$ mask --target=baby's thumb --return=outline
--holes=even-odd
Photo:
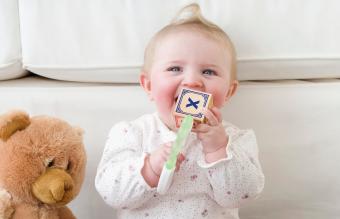
[[[174,171],[178,171],[180,167],[180,166],[185,159],[185,156],[181,153],[180,153],[177,158],[176,166],[176,170]]]
[[[185,156],[181,153],[180,153],[177,158],[177,161],[181,163],[182,162],[185,160]]]

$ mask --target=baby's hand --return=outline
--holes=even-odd
[[[153,172],[157,175],[160,176],[161,173],[164,165],[169,156],[170,156],[172,143],[168,143],[161,146],[151,153],[149,158],[150,166],[151,167]],[[176,171],[178,171],[180,166],[180,165],[185,158],[183,154],[179,154],[177,159],[176,166]]]
[[[201,140],[203,148],[203,152],[206,156],[206,161],[208,154],[218,153],[218,158],[226,157],[226,146],[228,141],[228,137],[226,133],[222,124],[222,117],[221,113],[218,108],[214,107],[209,110],[206,110],[202,112],[207,119],[207,123],[202,123],[197,125],[197,127],[193,131],[197,133],[197,137]],[[212,160],[217,160],[216,156],[215,159]]]
[[[146,182],[152,187],[156,187],[158,184],[159,178],[161,174],[164,165],[169,156],[171,151],[171,147],[172,143],[169,143],[162,145],[145,158],[145,161],[144,166],[142,170],[142,174]],[[178,171],[180,167],[181,164],[185,158],[183,154],[179,154],[177,158],[176,167],[176,171]]]

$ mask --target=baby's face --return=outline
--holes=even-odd
[[[149,86],[142,86],[145,88],[152,100],[154,100],[159,114],[162,120],[170,129],[175,130],[175,122],[173,114],[174,107],[181,88],[188,88],[205,92],[212,94],[214,106],[221,108],[229,96],[231,60],[231,55],[229,50],[221,43],[204,35],[197,32],[189,31],[182,31],[177,33],[171,33],[167,35],[157,44],[150,69],[147,73],[147,82]]]

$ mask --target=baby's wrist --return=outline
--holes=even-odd
[[[141,172],[142,175],[147,184],[151,187],[157,187],[157,186],[159,179],[159,175],[153,170],[149,160],[149,155],[145,156],[144,165]]]
[[[204,153],[205,160],[207,163],[211,163],[227,157],[226,148],[226,146],[224,145],[220,147],[213,151],[206,152],[202,152]]]
[[[229,137],[227,136],[224,137],[215,142],[211,142],[203,144],[203,152],[204,154],[208,154],[213,153],[219,151],[223,148],[226,148],[227,144],[228,146]],[[212,147],[213,146],[215,147]]]
[[[155,176],[160,177],[160,173],[158,173],[152,165],[150,161],[150,156],[149,154],[146,158],[146,160],[147,166],[148,166],[150,170]]]

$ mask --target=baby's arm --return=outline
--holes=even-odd
[[[228,158],[217,162],[209,164],[205,162],[204,157],[200,159],[199,164],[206,173],[212,187],[212,196],[214,200],[222,206],[232,208],[237,208],[244,202],[253,198],[257,197],[264,187],[264,177],[258,158],[258,152],[255,135],[254,135],[253,131],[249,130],[241,131],[236,128],[236,134],[229,136],[229,139],[227,147],[227,154]]]
[[[145,155],[142,148],[142,132],[137,128],[128,123],[119,123],[111,129],[103,154],[101,161],[97,170],[95,185],[97,190],[107,204],[116,208],[135,208],[142,205],[152,197],[156,190],[150,187],[145,181],[141,174],[141,170],[144,164]]]

